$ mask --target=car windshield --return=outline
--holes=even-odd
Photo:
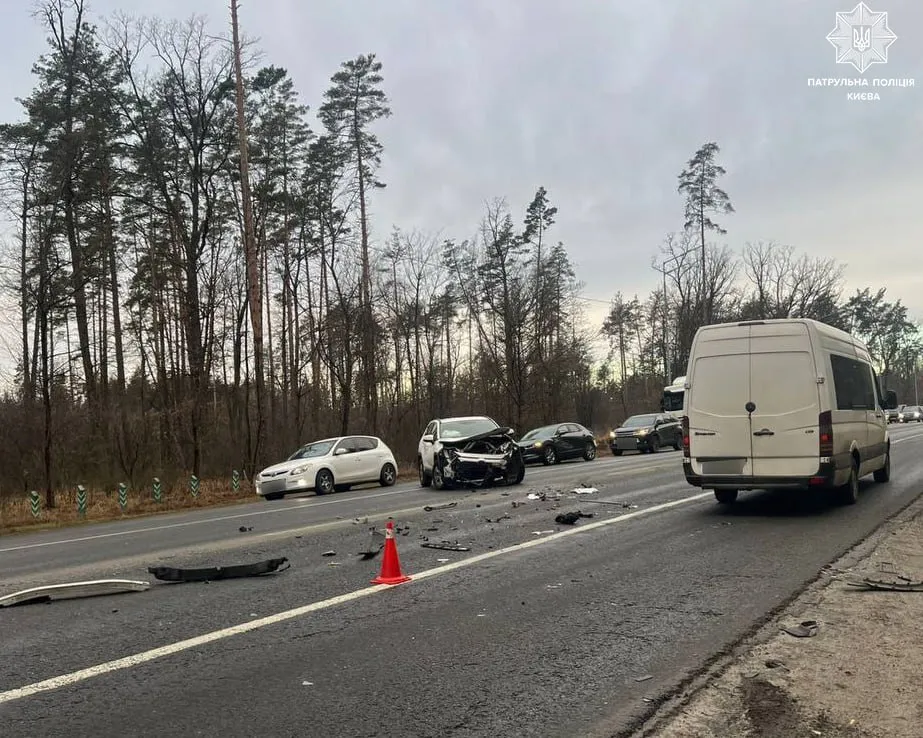
[[[454,420],[443,421],[441,425],[440,437],[445,439],[462,438],[482,433],[491,431],[499,427],[496,423],[486,418],[472,418],[474,419]]]
[[[290,461],[302,459],[317,458],[325,455],[329,453],[337,439],[333,439],[307,444],[299,449],[287,459]]]
[[[622,427],[627,428],[637,428],[652,426],[657,417],[656,415],[637,415],[629,418],[623,423]]]
[[[525,441],[540,438],[547,438],[553,435],[558,426],[546,426],[533,429],[526,433],[521,440]]]

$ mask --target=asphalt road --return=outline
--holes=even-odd
[[[608,736],[624,734],[710,657],[738,640],[831,562],[923,491],[923,426],[893,427],[893,477],[887,486],[864,480],[858,505],[835,507],[820,494],[743,493],[734,508],[724,508],[684,483],[677,452],[530,468],[523,486],[482,492],[438,492],[405,485],[252,505],[0,538],[0,594],[40,584],[106,577],[149,579],[146,566],[219,566],[286,555],[292,569],[264,578],[196,584],[153,584],[148,592],[0,609],[0,723],[4,736]],[[390,517],[408,534],[396,537],[402,566],[415,579],[397,587],[370,587],[382,560],[362,561],[356,554],[381,540],[369,532]],[[422,539],[459,541],[470,553],[422,549]],[[578,509],[596,514],[572,527],[555,524],[557,513]],[[599,488],[596,494],[575,496],[569,490],[583,482]],[[426,513],[421,508],[453,501],[457,507]],[[547,500],[527,500],[528,493],[545,491]]]

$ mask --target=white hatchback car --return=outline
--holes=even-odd
[[[389,447],[379,438],[371,436],[344,436],[316,441],[301,447],[284,462],[264,468],[257,476],[255,482],[256,494],[268,500],[282,499],[286,494],[314,490],[318,496],[335,491],[347,491],[352,485],[376,482],[382,486],[392,486],[397,478],[397,466],[395,458]]]

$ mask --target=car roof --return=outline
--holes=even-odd
[[[342,440],[345,438],[353,438],[358,437],[367,438],[371,438],[376,440],[382,442],[379,437],[368,434],[356,433],[358,434],[350,434],[342,436],[324,438],[305,442],[302,446],[310,445],[329,442],[337,442]]]
[[[477,420],[488,420],[492,422],[496,422],[494,419],[487,416],[481,415],[483,416],[456,416],[443,418],[439,418],[435,419],[439,422],[454,421]]]

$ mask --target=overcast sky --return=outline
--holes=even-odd
[[[853,10],[858,0],[710,0],[705,4],[669,0],[241,0],[240,18],[246,35],[257,38],[268,62],[288,69],[306,102],[314,108],[341,61],[372,51],[380,58],[394,115],[378,127],[386,153],[382,175],[389,187],[374,196],[375,238],[385,239],[393,224],[462,239],[473,234],[487,198],[506,196],[518,221],[537,186],[544,185],[559,211],[554,235],[567,244],[597,320],[615,291],[646,294],[660,279],[649,264],[665,233],[681,228],[683,204],[676,190],[677,174],[702,142],[717,141],[728,174],[723,183],[738,213],[723,218],[727,243],[737,250],[747,241],[774,240],[818,256],[834,256],[847,264],[848,287],[887,286],[891,299],[901,298],[923,320],[923,3],[918,0],[868,0],[872,11],[888,11],[888,27],[897,35],[885,63],[871,66],[864,77],[916,78],[916,87],[881,89],[879,101],[850,101],[844,88],[808,87],[808,78],[861,76],[852,66],[836,63],[836,50],[825,38],[836,26],[836,12]],[[21,114],[14,98],[30,93],[30,65],[45,48],[43,31],[31,14],[32,0],[2,0],[0,118],[11,121]],[[194,12],[208,16],[217,32],[228,26],[226,0],[88,0],[93,18],[121,11],[183,18]]]

